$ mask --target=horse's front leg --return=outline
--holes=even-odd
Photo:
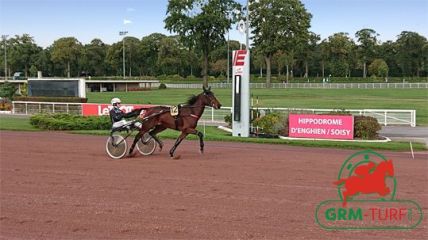
[[[188,132],[195,135],[199,137],[200,143],[200,153],[203,153],[204,149],[204,144],[203,137],[204,137],[203,133],[195,129],[192,129],[188,130]]]
[[[188,134],[187,132],[183,131],[182,132],[180,135],[177,139],[174,145],[171,149],[169,153],[170,153],[170,157],[174,158],[172,157],[174,157],[174,153],[176,149],[178,146],[182,141]]]

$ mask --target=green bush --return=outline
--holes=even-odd
[[[36,127],[41,129],[54,130],[107,130],[111,128],[111,123],[109,117],[105,116],[100,117],[96,116],[86,116],[63,114],[35,114],[30,119],[30,124]]]
[[[10,100],[15,100],[14,97],[17,89],[14,84],[11,83],[6,81],[6,82],[0,85],[0,97],[9,99]]]
[[[268,134],[279,134],[280,132],[284,127],[283,117],[277,112],[273,112],[271,113],[266,115],[260,118],[255,119],[253,123],[254,126],[262,129],[261,132]]]
[[[159,86],[159,89],[167,89],[167,86],[163,83],[162,82]]]
[[[368,116],[355,116],[354,119],[354,136],[355,138],[368,139],[377,139],[378,137],[378,131],[381,130],[381,127],[376,118],[375,118]]]
[[[228,125],[228,127],[232,127],[232,114],[229,114],[224,116],[224,120]]]

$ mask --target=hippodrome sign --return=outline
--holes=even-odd
[[[110,104],[82,104],[82,115],[85,116],[96,116],[109,115],[109,111],[113,108]],[[140,108],[147,109],[151,107],[151,105],[121,105],[120,109],[124,112],[127,113],[137,108]],[[143,111],[140,113],[142,114],[145,112]]]
[[[249,137],[250,120],[250,116],[249,112],[250,102],[249,75],[249,63],[250,55],[249,51],[245,50],[238,50],[233,52],[233,75],[232,98],[232,121],[232,136]]]
[[[305,114],[289,114],[289,137],[306,138],[333,139],[353,139],[354,131],[354,123],[352,115],[327,115]]]

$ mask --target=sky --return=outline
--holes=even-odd
[[[128,36],[141,38],[155,32],[170,35],[174,34],[164,29],[164,22],[168,0],[0,0],[0,34],[12,36],[26,33],[31,35],[39,46],[48,47],[57,39],[64,37],[74,36],[83,44],[89,43],[92,39],[97,38],[108,44],[120,41],[119,31],[128,31]],[[389,40],[395,41],[402,31],[415,31],[428,39],[428,0],[301,0],[312,17],[310,31],[320,35],[322,40],[338,32],[347,32],[353,39],[356,32],[364,28],[374,29],[379,35],[378,39],[383,42]],[[245,36],[235,30],[231,30],[230,39],[245,42]],[[247,0],[236,0],[244,5]]]

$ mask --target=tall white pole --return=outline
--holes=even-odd
[[[229,83],[229,79],[230,67],[230,57],[229,50],[230,52],[229,41],[229,32],[228,30],[227,47],[227,83]]]
[[[2,37],[4,41],[4,72],[5,80],[7,80],[7,41],[6,43],[8,35],[2,35]]]
[[[249,1],[247,0],[247,7],[246,11],[247,9],[246,18],[246,50],[249,50],[249,26],[250,28],[249,23]]]
[[[125,69],[125,38],[124,36],[122,41],[123,43],[123,79],[125,79],[126,70]]]
[[[121,36],[123,36],[122,43],[123,41],[123,57],[122,55],[123,59],[123,79],[125,79],[126,70],[125,67],[125,37],[128,32],[126,31],[120,31],[119,34]]]

